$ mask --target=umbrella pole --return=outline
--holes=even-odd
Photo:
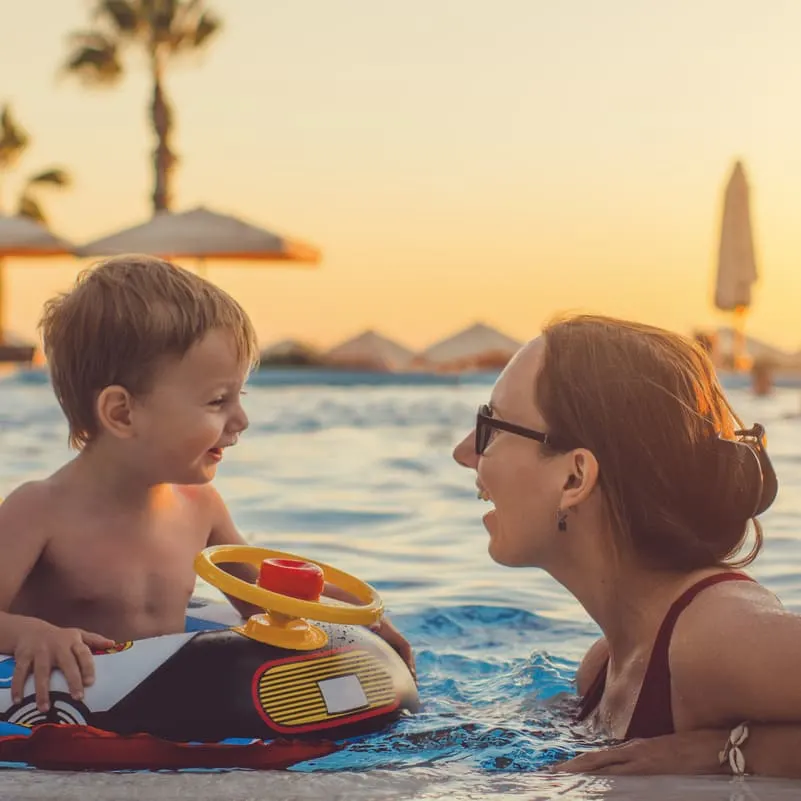
[[[4,290],[5,284],[5,259],[0,255],[0,346],[5,345],[5,294]]]
[[[736,371],[746,370],[748,367],[748,356],[746,352],[745,331],[745,323],[747,307],[743,306],[739,306],[734,309],[733,342],[733,366]]]

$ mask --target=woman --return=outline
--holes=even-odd
[[[579,316],[557,321],[517,353],[497,381],[489,404],[479,411],[476,430],[455,448],[456,461],[476,471],[478,495],[495,506],[484,517],[492,559],[508,566],[540,566],[566,587],[600,626],[604,636],[589,649],[576,673],[582,718],[627,746],[585,756],[565,765],[567,769],[596,770],[623,765],[636,771],[679,772],[692,763],[694,771],[801,775],[801,728],[783,725],[801,720],[801,617],[785,612],[775,596],[739,570],[755,559],[762,544],[761,529],[754,519],[755,544],[742,556],[750,521],[768,507],[777,493],[775,475],[763,448],[761,427],[745,433],[726,401],[706,353],[683,338],[653,327],[601,317]],[[740,727],[746,720],[772,724]]]

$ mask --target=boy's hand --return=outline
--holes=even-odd
[[[14,654],[16,664],[11,685],[12,702],[20,704],[24,691],[24,685],[30,673],[34,675],[37,707],[42,714],[49,710],[50,675],[53,670],[58,668],[64,674],[71,696],[78,701],[83,697],[83,689],[93,683],[95,678],[94,663],[90,648],[110,648],[115,644],[113,640],[100,635],[75,628],[61,628],[42,621],[35,623],[19,635]]]
[[[410,644],[400,633],[389,620],[387,617],[382,617],[377,623],[370,626],[370,629],[392,646],[405,662],[416,682],[417,681],[415,661],[413,652]]]
[[[415,680],[417,681],[415,661],[411,646],[385,615],[379,621],[368,627],[374,632],[392,646],[405,662]],[[359,598],[335,585],[327,582],[323,594],[327,597],[357,606],[361,604]]]

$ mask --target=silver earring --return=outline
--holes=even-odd
[[[567,512],[560,509],[557,510],[557,527],[560,532],[564,532],[567,531]]]

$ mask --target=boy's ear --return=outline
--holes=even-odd
[[[101,428],[116,437],[126,439],[133,436],[132,404],[131,394],[124,387],[117,385],[111,385],[101,390],[96,403],[96,411]]]

